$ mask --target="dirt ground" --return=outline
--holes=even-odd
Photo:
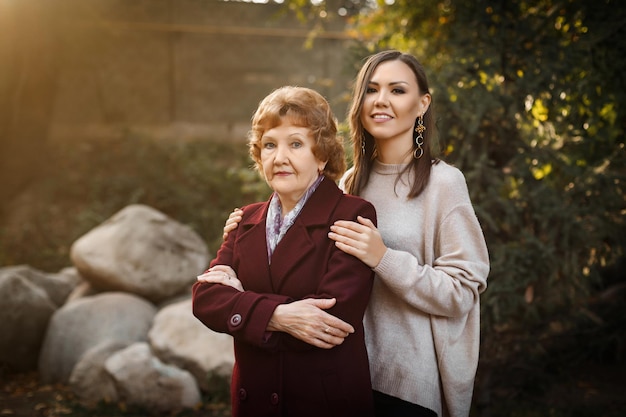
[[[476,394],[477,406],[472,412],[471,417],[619,417],[626,416],[626,362],[617,364],[590,364],[562,370],[550,380],[543,378],[534,381],[517,372],[494,373],[490,382],[491,389],[487,395],[478,388]],[[87,410],[76,403],[69,388],[63,385],[48,385],[40,384],[36,373],[9,375],[0,375],[0,417],[63,417],[67,416],[84,417],[150,417],[145,412],[126,409],[122,404],[112,404],[108,406],[102,406],[95,410]],[[228,404],[207,402],[197,409],[184,411],[175,416],[179,417],[225,417],[230,415]]]
[[[475,401],[478,407],[470,416],[475,417],[626,417],[626,362],[606,364],[589,362],[561,369],[539,369],[535,365],[526,369],[513,369],[495,372],[489,383],[490,388],[486,396],[479,388],[475,392]]]
[[[36,372],[4,376],[0,380],[0,417],[63,417],[67,416],[84,417],[155,417],[140,411],[134,411],[125,407],[121,404],[113,404],[100,406],[96,409],[87,409],[77,404],[69,387],[60,384],[50,385],[40,384]],[[193,410],[186,410],[176,415],[178,417],[225,417],[230,416],[228,405],[221,403],[212,404],[208,402]]]

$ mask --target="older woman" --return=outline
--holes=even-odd
[[[373,416],[372,393],[362,320],[373,286],[373,271],[355,257],[339,250],[328,236],[330,225],[341,219],[357,220],[358,216],[375,220],[375,210],[371,204],[360,198],[344,194],[335,183],[345,170],[343,145],[337,134],[336,121],[326,100],[314,90],[298,87],[283,87],[273,92],[261,102],[253,118],[249,141],[250,154],[262,176],[274,191],[269,201],[244,206],[242,220],[237,230],[229,234],[206,273],[200,276],[193,288],[193,312],[208,328],[233,335],[236,361],[231,386],[232,416],[316,416]],[[306,316],[311,324],[306,328],[292,325]]]

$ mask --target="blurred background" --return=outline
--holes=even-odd
[[[626,334],[625,219],[626,35],[626,3],[618,0],[376,0],[296,0],[268,1],[169,0],[0,0],[0,266],[27,264],[46,271],[57,271],[69,264],[69,248],[76,239],[130,203],[145,203],[194,228],[216,253],[224,221],[233,207],[268,198],[267,188],[250,166],[244,139],[257,103],[275,87],[290,84],[315,88],[327,97],[346,132],[345,116],[352,82],[366,55],[392,47],[415,54],[425,66],[431,85],[443,158],[463,170],[490,250],[492,266],[488,289],[482,298],[482,351],[474,401],[476,416],[616,416],[624,413]]]

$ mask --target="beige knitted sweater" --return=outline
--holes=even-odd
[[[459,170],[443,162],[433,165],[430,183],[418,198],[407,200],[408,184],[406,178],[395,184],[397,173],[403,165],[387,165],[376,162],[368,184],[360,196],[373,203],[377,212],[379,230],[388,249],[377,267],[373,292],[364,321],[373,387],[376,390],[434,410],[440,416],[465,417],[469,414],[479,352],[480,313],[479,296],[486,288],[489,269],[489,259],[485,240],[471,203],[464,176]]]

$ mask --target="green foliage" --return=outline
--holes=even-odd
[[[191,227],[208,243],[211,254],[215,254],[220,245],[223,225],[233,208],[254,201],[265,200],[269,194],[269,189],[252,168],[245,144],[203,140],[184,143],[160,142],[130,135],[118,141],[104,142],[84,142],[80,144],[58,144],[48,159],[45,176],[33,183],[11,210],[11,214],[0,226],[0,264],[6,265],[26,263],[46,271],[54,271],[70,264],[69,251],[72,243],[79,237],[127,205],[139,203],[148,205]]]
[[[624,254],[624,130],[625,78],[623,74],[626,32],[623,24],[626,13],[615,1],[572,0],[564,2],[548,0],[533,2],[519,0],[507,2],[479,1],[399,1],[390,6],[379,0],[378,8],[358,20],[370,36],[369,49],[398,48],[419,56],[430,74],[441,139],[445,145],[446,159],[455,163],[466,175],[473,200],[487,238],[492,260],[489,288],[483,298],[484,326],[487,333],[497,329],[528,326],[555,310],[584,302],[603,267],[613,263]]]
[[[490,249],[491,265],[488,288],[482,299],[483,364],[510,363],[516,352],[525,349],[524,361],[533,356],[547,358],[547,340],[575,331],[584,321],[597,346],[623,346],[626,335],[623,326],[623,307],[612,309],[590,321],[579,312],[588,311],[591,300],[601,299],[608,305],[620,306],[620,301],[605,299],[598,294],[625,278],[621,270],[609,277],[609,269],[625,257],[624,190],[626,159],[624,132],[626,125],[626,8],[616,0],[544,0],[534,1],[444,0],[377,0],[377,7],[355,19],[355,24],[366,39],[358,48],[372,52],[390,47],[413,53],[423,62],[430,79],[440,138],[444,146],[445,159],[463,170]],[[584,349],[586,339],[582,336],[568,347]],[[621,359],[620,349],[610,348],[612,359]],[[538,328],[547,338],[536,340]],[[606,323],[620,323],[609,331]]]

